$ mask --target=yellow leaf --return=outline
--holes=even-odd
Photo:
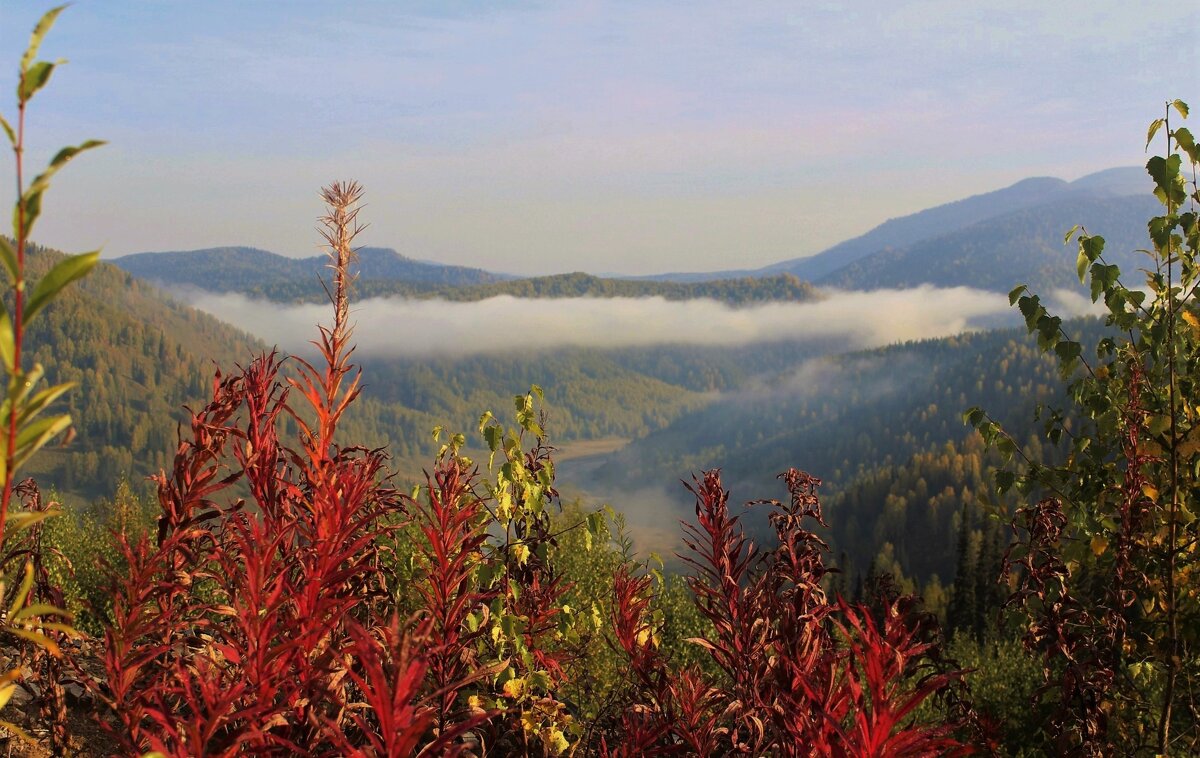
[[[1099,557],[1104,553],[1108,545],[1108,540],[1101,535],[1094,535],[1091,541],[1091,549],[1095,556]]]
[[[524,680],[521,678],[515,678],[506,681],[502,688],[503,694],[507,697],[515,699],[520,697],[524,687]]]
[[[524,711],[521,715],[521,720],[523,728],[526,732],[535,732],[538,730],[539,726],[534,713],[530,711]]]
[[[1147,483],[1142,486],[1143,493],[1150,501],[1157,503],[1159,496],[1159,490],[1151,484]]]
[[[529,547],[523,543],[517,543],[512,546],[512,550],[519,564],[524,565],[528,560],[531,553]]]
[[[1188,310],[1184,310],[1182,313],[1182,318],[1192,329],[1194,335],[1200,338],[1200,318],[1198,318],[1196,314]]]
[[[549,729],[544,741],[553,755],[560,755],[567,750],[570,744],[561,730],[553,727]]]

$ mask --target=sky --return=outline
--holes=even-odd
[[[410,257],[522,274],[576,271],[631,274],[749,268],[814,253],[892,218],[1041,175],[1070,179],[1112,166],[1142,164],[1145,127],[1176,96],[1200,105],[1200,4],[1128,0],[847,2],[654,2],[497,3],[280,0],[81,0],[65,11],[43,47],[43,57],[70,59],[30,107],[29,158],[37,166],[62,145],[99,137],[111,143],[65,169],[47,196],[36,239],[71,252],[103,247],[105,256],[243,244],[301,257],[318,253],[319,187],[335,179],[356,178],[367,188],[363,244],[391,247]],[[0,0],[0,92],[12,93],[20,54],[46,2]],[[0,203],[14,198],[10,156],[0,174]],[[0,100],[0,113],[15,115],[12,96]]]

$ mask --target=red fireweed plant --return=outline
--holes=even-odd
[[[431,699],[424,683],[426,670],[438,666],[437,689],[448,687],[441,639],[433,634],[436,618],[409,627],[390,615],[379,539],[399,523],[405,501],[388,484],[385,452],[338,445],[337,424],[361,390],[358,371],[352,366],[347,300],[361,188],[340,182],[323,190],[330,213],[323,219],[334,277],[334,326],[320,328],[318,364],[296,358],[297,376],[283,377],[277,354],[262,355],[236,374],[215,377],[212,402],[192,416],[190,435],[181,440],[172,471],[155,477],[161,511],[156,544],[117,537],[130,570],[116,580],[112,626],[106,631],[107,700],[116,719],[116,736],[128,752],[152,750],[168,755],[286,754],[405,755],[416,745],[449,747],[450,734],[439,720],[441,692]],[[295,445],[281,441],[278,431],[285,416],[300,430]],[[236,483],[249,498],[231,497]]]
[[[709,651],[718,674],[710,677],[697,670],[671,671],[669,661],[659,652],[658,632],[650,612],[652,581],[623,569],[615,585],[613,641],[629,657],[631,702],[620,722],[621,739],[603,747],[606,755],[678,754],[693,755],[900,756],[962,755],[974,751],[955,736],[971,726],[966,715],[950,715],[941,723],[918,723],[913,716],[920,703],[957,685],[963,673],[934,666],[936,646],[926,618],[914,613],[914,598],[885,598],[881,624],[866,608],[828,597],[823,588],[825,544],[803,525],[808,518],[823,524],[816,479],[793,469],[782,475],[790,493],[790,501],[752,501],[773,508],[769,518],[777,544],[761,553],[744,534],[739,517],[731,514],[718,470],[708,471],[687,486],[696,498],[696,523],[684,525],[689,555],[681,556],[695,570],[689,579],[698,608],[714,627],[711,637],[691,640]]]

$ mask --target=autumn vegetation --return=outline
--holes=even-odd
[[[86,534],[21,469],[36,452],[71,426],[70,416],[46,412],[71,386],[37,387],[45,370],[28,362],[27,326],[96,263],[97,253],[65,258],[33,282],[25,261],[50,177],[94,140],[62,151],[27,187],[22,173],[25,107],[55,69],[35,56],[60,8],[41,21],[22,63],[16,127],[3,123],[15,150],[19,192],[12,241],[0,238],[10,288],[0,320],[0,357],[5,365],[3,497],[0,508],[0,643],[17,653],[0,672],[1,728],[52,752],[166,756],[679,755],[891,756],[992,754],[1185,755],[1200,751],[1198,543],[1200,321],[1193,296],[1200,283],[1197,149],[1179,100],[1151,128],[1148,142],[1164,134],[1167,153],[1146,165],[1166,212],[1150,221],[1144,281],[1106,261],[1103,239],[1075,229],[1079,276],[1108,314],[1096,344],[1085,344],[1024,285],[1010,296],[1042,351],[1055,359],[1067,388],[1065,406],[1041,409],[1045,449],[1032,450],[981,407],[963,414],[997,461],[985,503],[960,502],[957,578],[934,613],[878,566],[852,588],[831,558],[819,478],[791,467],[780,473],[777,498],[737,501],[714,469],[690,477],[695,516],[683,526],[685,573],[675,577],[636,557],[619,512],[561,502],[540,387],[515,397],[509,414],[484,413],[472,435],[436,429],[437,450],[418,485],[405,486],[393,472],[389,452],[346,434],[345,421],[363,392],[350,309],[362,187],[339,181],[322,190],[332,325],[316,327],[313,361],[267,351],[217,371],[154,480],[152,503],[126,488],[115,497],[104,535]],[[63,683],[82,681],[106,741],[80,745]],[[743,525],[747,513],[765,513],[768,537],[756,543]],[[27,695],[20,725],[11,715],[18,690]],[[986,524],[981,541],[970,537],[975,520]]]

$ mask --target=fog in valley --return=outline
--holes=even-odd
[[[876,347],[909,340],[943,337],[974,329],[1016,323],[1012,309],[1003,294],[964,287],[941,288],[925,285],[910,289],[842,292],[832,291],[819,301],[735,307],[711,300],[669,301],[661,297],[530,299],[501,296],[474,302],[451,302],[433,299],[377,298],[354,302],[355,337],[360,354],[383,356],[454,356],[509,351],[515,343],[532,350],[567,346],[613,348],[674,344],[730,346],[787,340],[836,339],[848,350]],[[315,335],[314,325],[328,320],[328,304],[283,304],[234,293],[217,294],[193,290],[178,293],[190,304],[287,351],[305,352]],[[1062,292],[1054,297],[1063,315],[1078,315],[1088,311],[1090,303],[1074,293]]]

